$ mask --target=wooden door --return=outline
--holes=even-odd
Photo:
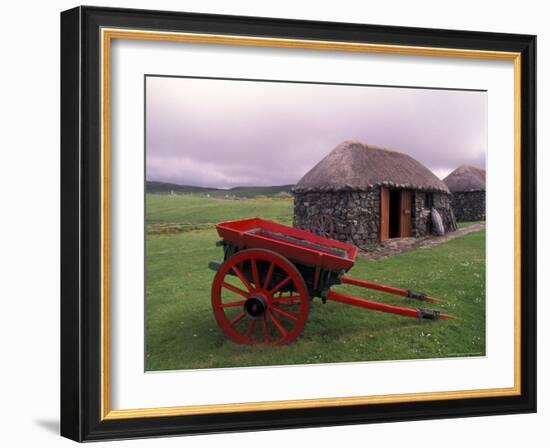
[[[383,241],[389,239],[389,208],[390,196],[388,188],[381,187],[380,190],[380,240]]]
[[[399,225],[400,233],[400,237],[408,237],[412,236],[412,192],[407,190],[401,190],[400,211],[400,221]]]

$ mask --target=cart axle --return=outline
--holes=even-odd
[[[253,319],[257,319],[263,317],[268,307],[267,298],[260,294],[254,294],[246,300],[244,304],[244,308],[249,318]]]

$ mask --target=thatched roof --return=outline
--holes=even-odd
[[[462,165],[449,174],[443,181],[448,187],[451,192],[485,191],[485,177],[486,173],[485,170],[469,165]]]
[[[408,155],[399,152],[379,148],[354,141],[347,141],[340,144],[308,172],[302,178],[293,189],[297,192],[322,191],[358,190],[359,191],[378,186],[382,186],[449,193],[448,187],[426,167]]]

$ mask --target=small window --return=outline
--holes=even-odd
[[[431,209],[433,206],[433,193],[426,193],[425,204],[425,208]]]

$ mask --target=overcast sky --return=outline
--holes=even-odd
[[[409,154],[432,170],[436,175],[443,177],[462,163],[485,168],[487,140],[487,94],[483,92],[288,83],[147,77],[146,84],[146,179],[189,185],[227,188],[237,186],[294,184],[321,159],[344,140],[355,140]]]

